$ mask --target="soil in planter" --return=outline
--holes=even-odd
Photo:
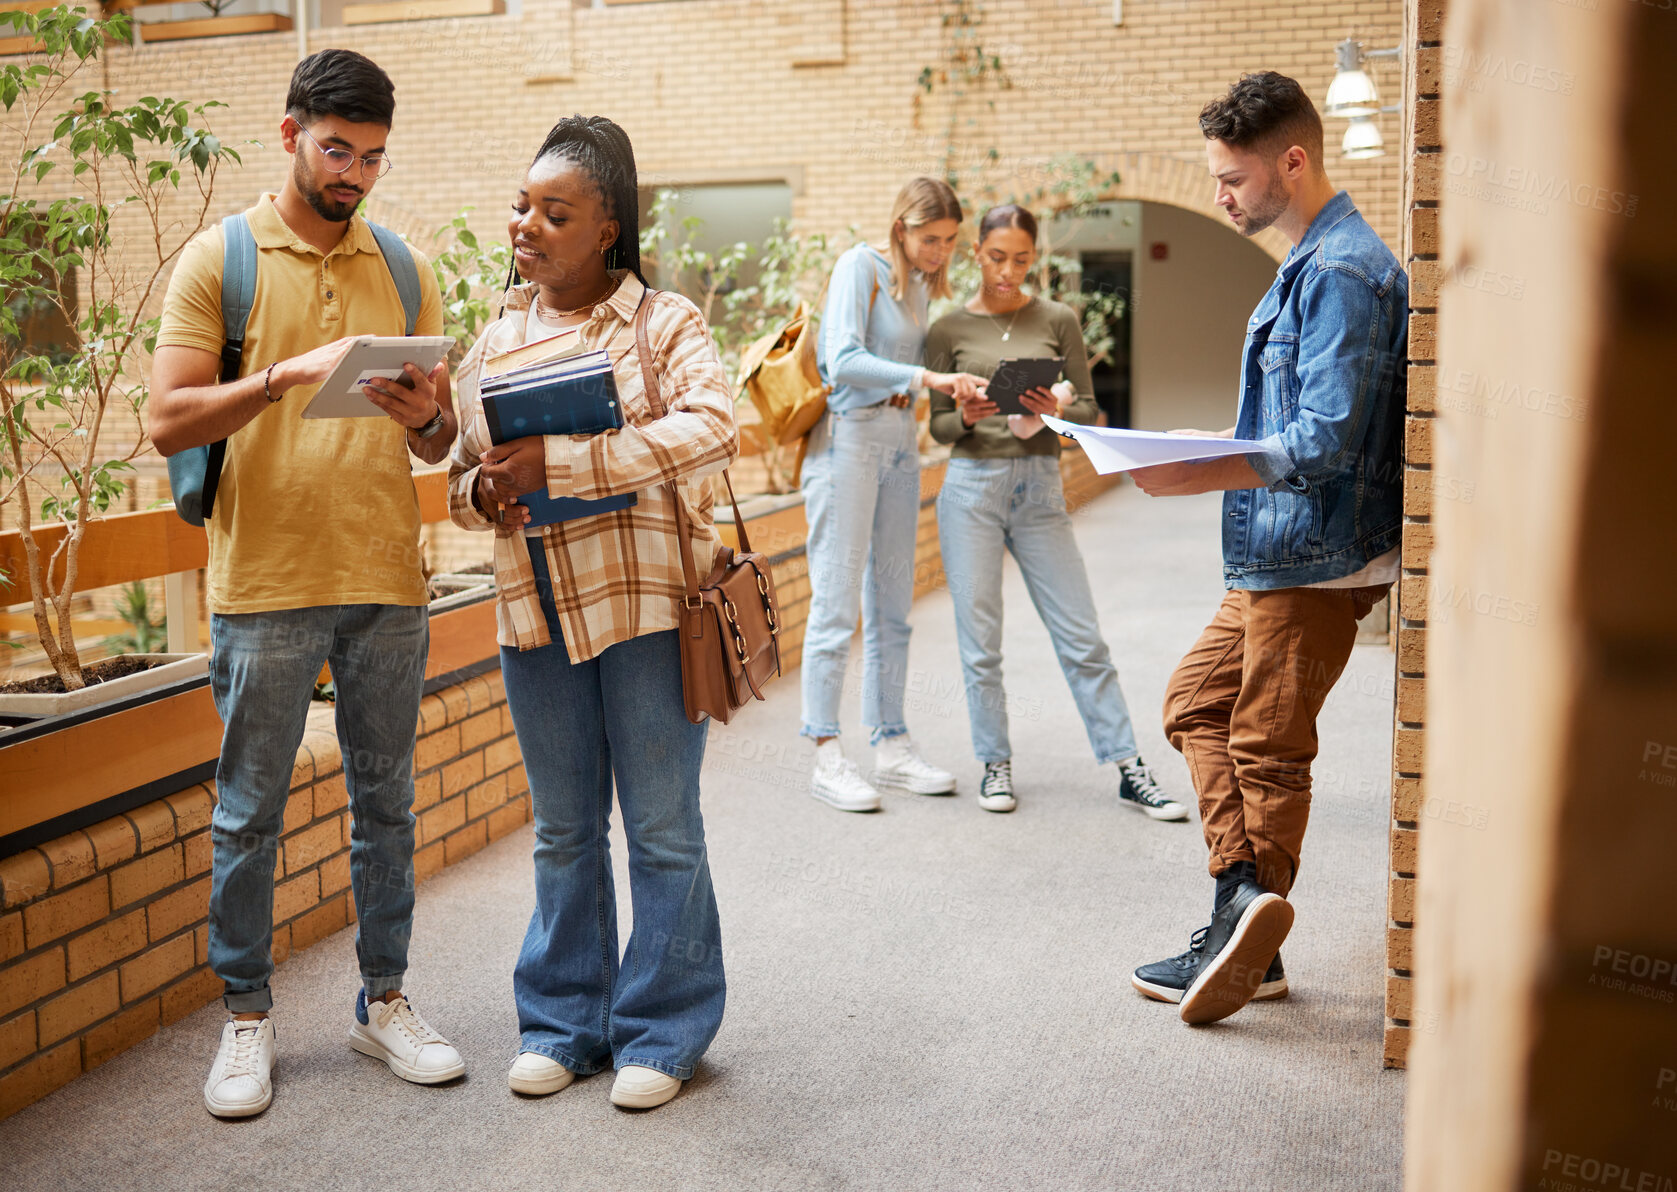
[[[81,674],[86,685],[91,686],[147,670],[164,663],[134,655],[119,655],[82,668]],[[54,673],[25,680],[16,680],[0,684],[0,694],[63,694],[66,690],[59,676]]]
[[[493,564],[488,561],[466,565],[457,569],[451,569],[447,574],[454,575],[481,575],[490,578],[493,574]],[[429,600],[433,601],[455,594],[462,589],[451,584],[443,585],[428,577]]]

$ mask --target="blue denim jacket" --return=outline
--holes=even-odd
[[[1406,389],[1407,279],[1395,258],[1342,190],[1316,216],[1302,242],[1289,253],[1247,326],[1236,437],[1263,440],[1264,451],[1246,457],[1268,487],[1224,492],[1223,538],[1225,586],[1232,589],[1271,589],[1305,585],[1349,576],[1400,542],[1402,496],[1402,436]]]

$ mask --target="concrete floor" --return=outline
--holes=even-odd
[[[949,600],[939,593],[916,604],[908,723],[928,756],[959,771],[956,799],[892,797],[878,816],[841,815],[805,794],[810,747],[800,740],[796,674],[710,739],[705,791],[708,835],[726,942],[730,997],[725,1025],[696,1077],[673,1103],[651,1114],[614,1111],[603,1075],[541,1101],[516,1098],[503,1083],[516,1043],[510,968],[533,900],[527,827],[421,887],[408,988],[419,1008],[461,1048],[471,1069],[463,1081],[436,1089],[405,1085],[344,1043],[356,986],[353,940],[346,931],[290,959],[274,979],[279,1052],[273,1107],[256,1120],[217,1122],[199,1098],[223,1015],[216,1005],[192,1015],[0,1125],[0,1186],[6,1189],[463,1188],[1082,1189],[1381,1189],[1399,1187],[1404,1079],[1380,1068],[1392,659],[1384,645],[1360,645],[1323,715],[1312,822],[1286,955],[1293,996],[1196,1030],[1128,986],[1132,966],[1180,951],[1209,914],[1210,888],[1197,824],[1156,824],[1113,802],[1113,774],[1097,769],[1046,637],[1009,562],[1007,665],[1020,810],[1006,817],[979,810]],[[1166,678],[1220,599],[1216,497],[1152,501],[1125,485],[1077,514],[1078,533],[1145,756],[1172,792],[1189,795],[1185,767],[1162,738],[1159,710]],[[852,756],[867,761],[854,698],[845,707]]]

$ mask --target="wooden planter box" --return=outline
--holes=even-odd
[[[0,836],[0,858],[120,813],[197,783],[213,779],[223,727],[214,707],[208,674],[15,728],[0,734]],[[499,667],[492,590],[473,601],[432,614],[425,691],[429,694]]]

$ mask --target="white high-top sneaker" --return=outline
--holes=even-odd
[[[204,1102],[209,1112],[218,1117],[229,1118],[253,1116],[268,1107],[272,1098],[271,1074],[275,1053],[275,1032],[270,1019],[256,1020],[229,1020],[224,1027],[218,1051],[204,1089]]]
[[[423,1020],[403,995],[388,1002],[367,1000],[364,988],[357,999],[356,1018],[349,1031],[349,1043],[354,1050],[385,1062],[392,1072],[404,1079],[417,1084],[437,1084],[465,1074],[465,1065],[457,1050]]]
[[[954,774],[928,763],[920,754],[906,732],[883,740],[876,748],[875,767],[870,777],[875,786],[921,795],[952,795],[957,787]]]
[[[810,791],[813,796],[840,810],[858,812],[877,811],[880,806],[879,794],[861,775],[857,766],[844,756],[838,738],[833,738],[817,746]]]

